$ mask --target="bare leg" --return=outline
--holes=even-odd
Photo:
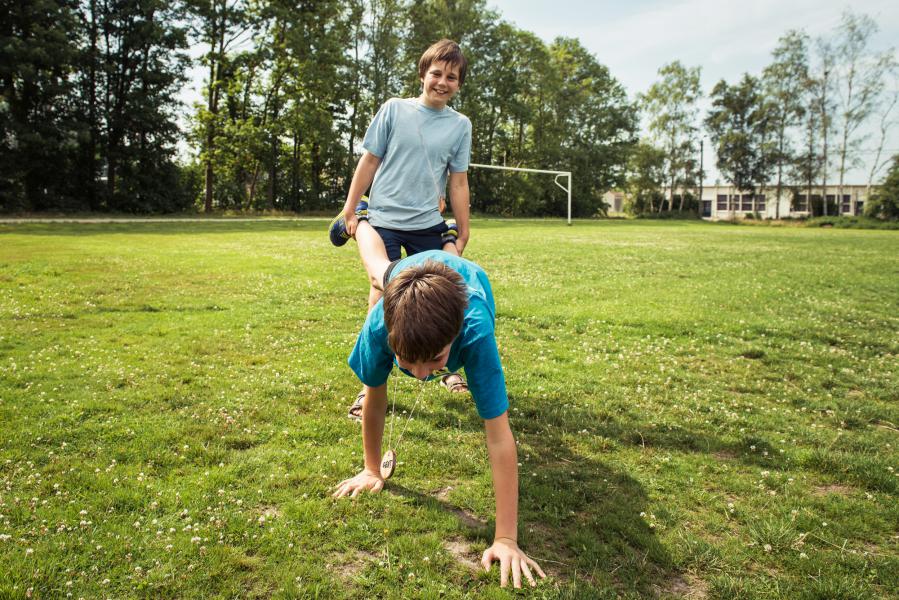
[[[390,263],[383,241],[380,236],[368,222],[364,220],[359,222],[355,233],[355,237],[362,261],[370,280],[370,287],[368,307],[370,312],[382,295],[383,276]],[[359,420],[362,416],[365,385],[357,396],[356,400],[349,409],[348,414],[351,418]]]
[[[384,243],[380,236],[367,221],[360,221],[356,230],[355,237],[363,264],[368,275],[371,286],[377,290],[382,290],[384,274],[390,264]],[[372,294],[370,292],[370,306]]]
[[[455,243],[449,242],[444,244],[442,250],[446,252],[455,256],[461,256],[459,252]]]

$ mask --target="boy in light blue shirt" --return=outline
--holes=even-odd
[[[459,90],[465,78],[468,64],[458,44],[444,38],[427,49],[418,62],[422,93],[416,98],[392,98],[382,105],[369,127],[363,141],[364,152],[356,168],[342,213],[333,220],[329,230],[332,242],[339,246],[354,236],[360,218],[367,219],[383,240],[389,260],[399,260],[404,249],[407,256],[428,250],[442,250],[461,256],[469,237],[469,191],[467,175],[471,146],[471,124],[468,118],[449,107],[448,103]],[[446,373],[440,382],[452,392],[468,392],[468,385],[458,373]],[[448,226],[441,215],[444,191],[448,186],[455,223]],[[348,411],[352,418],[361,416],[362,391]],[[380,289],[372,285],[369,295],[369,311],[381,297]],[[360,201],[370,185],[371,189],[367,204]]]

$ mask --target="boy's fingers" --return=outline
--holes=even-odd
[[[546,575],[542,569],[537,562],[529,558],[528,557],[527,561],[529,565],[533,566],[542,578],[546,578]]]
[[[513,579],[513,584],[514,588],[521,589],[521,565],[520,561],[518,557],[514,557],[512,560],[511,568]]]
[[[509,558],[504,558],[500,560],[501,587],[506,587],[508,583],[508,573],[510,569]]]
[[[492,565],[492,555],[489,548],[483,553],[481,563],[487,573],[489,571]]]
[[[536,582],[528,566],[528,559],[524,559],[526,560],[521,561],[521,569],[524,574],[529,582],[531,586],[536,586]]]

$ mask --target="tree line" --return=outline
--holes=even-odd
[[[633,100],[609,71],[576,39],[560,37],[549,44],[501,19],[483,0],[123,0],[0,0],[0,211],[65,211],[154,212],[238,210],[335,211],[344,200],[367,126],[379,106],[390,97],[418,95],[417,61],[422,51],[442,36],[459,41],[470,61],[469,75],[452,105],[471,119],[473,128],[472,162],[573,172],[574,215],[590,216],[605,212],[602,194],[613,188],[627,188],[635,214],[695,210],[703,177],[700,144],[704,132],[712,139],[721,174],[740,191],[810,189],[836,177],[842,186],[846,172],[859,164],[862,125],[879,119],[879,151],[870,165],[869,185],[885,165],[884,144],[895,118],[896,90],[886,85],[897,71],[893,52],[873,53],[869,42],[877,27],[869,17],[847,13],[834,34],[814,40],[799,30],[785,33],[761,76],[746,75],[736,83],[719,82],[711,92],[712,107],[700,121],[700,69],[673,62],[660,68],[658,81]],[[549,177],[472,169],[470,176],[474,211],[512,215],[563,215],[568,197]],[[190,108],[187,127],[179,127],[180,95],[191,67],[204,70],[203,100]],[[648,126],[641,140],[640,119]]]
[[[443,36],[459,41],[470,62],[469,76],[452,105],[473,121],[473,162],[574,171],[575,214],[592,215],[603,210],[602,193],[625,182],[626,156],[637,141],[638,113],[621,84],[576,39],[560,38],[549,44],[501,19],[480,0],[174,0],[37,0],[27,3],[5,1],[0,46],[4,54],[0,106],[0,191],[3,210],[175,211],[197,206],[205,210],[335,210],[345,197],[366,128],[378,107],[390,97],[418,95],[417,60],[424,49]],[[549,178],[500,175],[471,171],[474,210],[521,215],[563,214],[568,197]],[[188,161],[177,159],[179,93],[190,65],[201,65],[206,75],[203,102],[193,108],[186,137],[191,149]]]
[[[867,191],[890,160],[884,151],[889,132],[896,122],[896,105],[899,100],[899,80],[894,49],[876,52],[870,44],[879,27],[870,16],[846,12],[834,32],[814,39],[801,30],[789,31],[780,38],[769,62],[760,75],[745,74],[736,82],[719,81],[710,92],[711,107],[701,120],[698,107],[702,97],[699,67],[688,68],[677,60],[660,68],[658,81],[638,100],[647,119],[649,135],[639,143],[630,156],[628,186],[631,201],[629,207],[633,213],[699,210],[697,199],[703,179],[701,156],[702,132],[707,133],[715,149],[717,170],[736,191],[754,195],[767,191],[777,198],[788,194],[795,202],[801,194],[810,199],[809,211],[820,215],[837,214],[838,206],[821,191],[827,186],[837,186],[836,198],[842,197],[848,171],[868,164]],[[884,207],[892,202],[899,207],[899,199],[876,198],[867,205],[868,213],[890,216],[896,211]],[[872,143],[872,159],[863,161],[866,143]],[[780,205],[775,201],[775,218],[780,218]],[[855,195],[850,209],[855,213]]]

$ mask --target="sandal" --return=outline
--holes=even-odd
[[[442,376],[440,380],[440,384],[452,393],[465,393],[469,391],[469,387],[463,377],[458,373],[449,373],[449,374]]]
[[[358,393],[355,400],[348,410],[347,417],[360,423],[362,419],[363,402],[365,397],[365,391],[363,390]]]

